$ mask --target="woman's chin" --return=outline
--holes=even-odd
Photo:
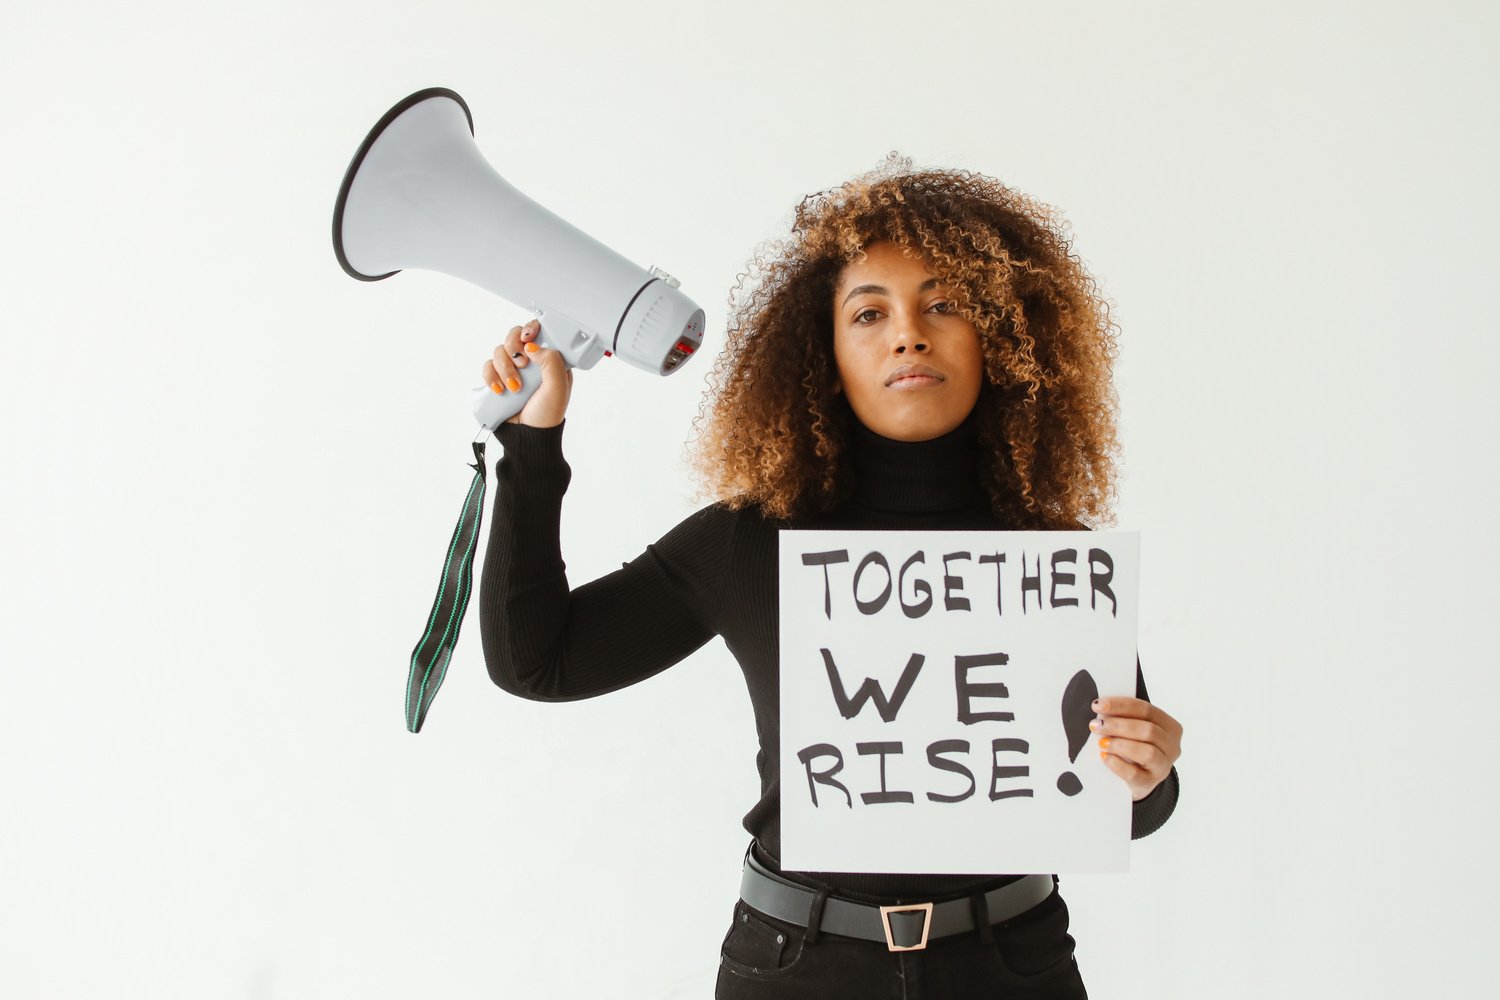
[[[914,442],[934,439],[952,431],[962,423],[962,417],[955,420],[928,417],[900,420],[882,419],[873,423],[865,421],[865,426],[877,434],[888,439],[906,442]]]

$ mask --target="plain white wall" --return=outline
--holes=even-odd
[[[1186,725],[1181,807],[1163,831],[1134,845],[1131,875],[1064,878],[1085,977],[1098,998],[1476,995],[1495,979],[1484,958],[1495,927],[1494,771],[1487,744],[1497,541],[1479,523],[1497,485],[1494,435],[1497,13],[1476,3],[838,3],[196,3],[10,5],[0,17],[0,276],[3,617],[0,621],[0,988],[10,997],[708,997],[738,880],[743,814],[757,795],[751,710],[735,665],[718,639],[676,669],[602,700],[550,707],[510,698],[488,684],[472,612],[441,696],[419,737],[401,722],[406,670],[470,473],[468,389],[518,308],[445,276],[413,271],[374,286],[349,280],[335,263],[328,226],[340,176],[365,132],[393,102],[424,86],[451,86],[469,101],[482,151],[519,189],[637,262],[666,267],[707,310],[711,339],[722,333],[727,292],[759,241],[785,232],[796,200],[871,167],[889,150],[993,175],[1059,208],[1117,312],[1125,463],[1119,525],[1143,534],[1141,649],[1153,697]],[[578,376],[565,444],[575,475],[564,509],[564,552],[574,585],[617,567],[693,509],[682,453],[710,359],[663,383],[611,363]]]

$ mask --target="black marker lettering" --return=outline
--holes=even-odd
[[[912,653],[889,701],[875,679],[866,677],[852,698],[847,694],[829,650],[822,647],[821,651],[832,693],[841,714],[845,719],[856,717],[866,701],[873,701],[883,721],[893,722],[917,677],[926,657],[918,653]]]
[[[844,763],[841,753],[835,745],[823,743],[811,745],[798,753],[798,758],[806,768],[812,801],[815,808],[819,805],[816,792],[816,784],[820,783],[832,787],[836,787],[846,795],[848,807],[852,809],[852,797],[847,788],[832,777],[843,769]],[[836,761],[831,768],[821,771],[813,771],[811,761],[818,756],[832,756]]]
[[[1110,587],[1114,566],[1112,558],[1107,551],[1095,548],[1089,551],[1090,568],[1091,608],[1097,608],[1096,596],[1101,593],[1108,597],[1111,603],[1111,617],[1117,616],[1117,601]],[[1096,568],[1096,564],[1104,566],[1103,573]]]
[[[858,565],[854,574],[853,589],[856,604],[862,614],[871,615],[879,612],[888,600],[892,591],[892,579],[889,564],[880,552],[874,551],[865,556]],[[873,563],[878,563],[885,572],[886,578],[885,588],[874,601],[864,601],[859,598],[859,585],[865,569]]]
[[[1021,555],[1022,572],[1021,589],[1022,611],[1026,614],[1026,595],[1028,591],[1035,591],[1039,610],[1042,608],[1041,572],[1040,567],[1040,554],[1037,555],[1035,575],[1029,575],[1026,571],[1025,551]]]
[[[822,565],[825,583],[825,616],[831,619],[831,587],[829,579],[828,566],[834,563],[844,563],[849,561],[848,550],[833,550],[824,552],[810,553],[804,553],[801,558],[804,565]]]
[[[1072,586],[1076,580],[1074,574],[1059,572],[1058,567],[1060,563],[1072,564],[1076,561],[1077,553],[1076,549],[1066,549],[1054,552],[1051,561],[1051,590],[1050,603],[1053,607],[1064,606],[1077,606],[1079,602],[1076,597],[1058,597],[1058,586]]]
[[[975,793],[977,786],[972,772],[961,763],[945,759],[939,755],[946,753],[968,753],[970,744],[966,740],[950,739],[935,741],[927,747],[927,754],[930,765],[935,768],[962,775],[968,779],[969,786],[966,792],[956,795],[951,795],[929,792],[925,793],[929,800],[939,802],[957,802],[967,799]]]
[[[861,793],[862,802],[866,804],[893,803],[911,803],[915,801],[912,792],[886,790],[886,754],[902,754],[903,746],[900,741],[856,743],[856,749],[860,755],[878,754],[880,758],[880,784],[881,788],[880,792]]]
[[[995,762],[992,771],[992,778],[989,796],[991,801],[1009,797],[1033,797],[1033,790],[1029,788],[998,790],[998,781],[1002,778],[1021,777],[1029,775],[1029,765],[1002,766]],[[992,741],[992,757],[1002,752],[1017,752],[1025,754],[1029,752],[1029,745],[1026,740],[1011,738],[997,738]]]
[[[924,579],[918,578],[913,582],[913,590],[921,599],[918,603],[910,605],[906,603],[904,592],[907,571],[913,564],[925,561],[925,552],[918,550],[902,566],[898,580],[900,587],[900,601],[903,612],[908,618],[918,618],[926,614],[933,604],[933,600],[931,587]]]
[[[956,552],[946,554],[942,557],[944,568],[944,574],[943,578],[945,610],[951,611],[958,610],[967,611],[971,609],[970,601],[962,593],[961,589],[963,582],[961,577],[950,575],[949,560],[971,560],[971,552]]]
[[[1003,614],[1002,599],[1002,566],[1006,561],[1006,553],[998,552],[991,555],[982,555],[977,558],[979,563],[991,563],[995,564],[996,588],[996,608],[997,614]]]
[[[993,665],[1004,665],[1008,663],[1008,654],[1000,652],[988,654],[955,656],[955,688],[958,706],[957,719],[967,726],[980,721],[1011,721],[1015,718],[1013,712],[973,712],[969,701],[974,697],[1008,698],[1008,688],[1002,683],[972,684],[967,680],[967,671],[975,667]]]

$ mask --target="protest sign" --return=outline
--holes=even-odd
[[[1128,871],[1131,804],[1126,784],[1103,765],[1088,726],[1095,696],[1135,695],[1138,539],[1135,532],[781,531],[779,552],[782,867],[794,871],[976,874]]]

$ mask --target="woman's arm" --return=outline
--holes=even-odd
[[[1139,839],[1153,833],[1165,823],[1175,810],[1180,790],[1175,764],[1171,764],[1169,771],[1149,793],[1133,802],[1131,839]],[[1111,703],[1101,715],[1106,724],[1101,727],[1098,722],[1091,725],[1102,737],[1111,732],[1126,732],[1146,740],[1146,733],[1129,727],[1143,727],[1144,716],[1127,703],[1132,699],[1108,699]],[[1136,697],[1149,714],[1159,714],[1171,732],[1163,732],[1151,741],[1170,744],[1165,750],[1174,762],[1180,750],[1181,726],[1163,711],[1152,712],[1139,657],[1137,663]],[[1140,769],[1114,754],[1108,754],[1105,761],[1117,774],[1127,770],[1133,776]],[[1151,723],[1152,728],[1161,729],[1156,723]],[[1110,739],[1122,739],[1117,735]]]
[[[718,592],[736,515],[717,504],[695,512],[619,570],[570,590],[559,545],[561,501],[572,475],[560,449],[564,423],[550,428],[503,422],[495,430],[505,452],[496,466],[496,499],[480,589],[481,632],[486,663],[493,682],[508,692],[539,701],[578,700],[614,691],[647,678],[682,660],[717,634]]]

